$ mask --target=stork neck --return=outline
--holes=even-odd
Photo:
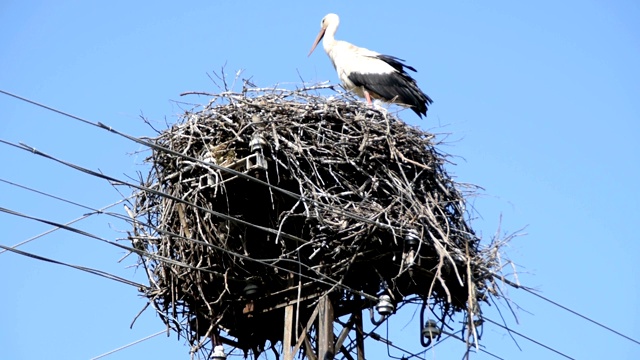
[[[337,30],[337,25],[333,25],[328,26],[325,32],[323,39],[323,47],[325,51],[325,52],[329,53],[336,41],[335,36],[335,34]]]

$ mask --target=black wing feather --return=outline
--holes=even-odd
[[[348,76],[355,86],[362,87],[386,101],[392,101],[410,106],[413,111],[420,117],[425,116],[429,106],[433,101],[430,97],[420,90],[415,81],[405,70],[405,68],[415,72],[417,72],[414,68],[403,63],[404,60],[388,55],[378,55],[373,58],[381,60],[393,67],[396,71],[392,73],[382,74],[377,74],[353,72]]]
[[[403,63],[405,60],[393,56],[387,55],[379,55],[375,57],[381,60],[382,60],[393,67],[398,71],[403,73],[405,72],[403,68],[406,68],[414,72],[417,72],[417,70],[411,66],[407,65]]]

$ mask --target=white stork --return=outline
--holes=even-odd
[[[405,69],[417,72],[414,68],[404,64],[402,59],[393,56],[385,55],[341,41],[335,40],[335,34],[339,25],[339,16],[332,13],[327,15],[322,19],[320,31],[308,55],[312,54],[319,42],[324,38],[323,45],[325,51],[330,58],[344,87],[349,90],[366,99],[368,104],[371,104],[371,98],[378,99],[386,102],[395,103],[409,107],[420,117],[425,116],[429,105],[433,102],[431,98],[419,89],[414,79],[409,76]]]

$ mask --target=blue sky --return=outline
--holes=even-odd
[[[640,100],[640,5],[637,1],[437,2],[404,2],[398,7],[385,2],[290,1],[270,2],[155,1],[142,4],[120,1],[96,4],[80,1],[6,1],[0,2],[0,88],[140,137],[154,134],[138,117],[142,113],[156,124],[171,123],[182,110],[174,101],[207,102],[206,98],[179,98],[182,91],[218,91],[207,75],[224,67],[230,76],[240,69],[259,86],[296,86],[301,81],[337,81],[337,77],[322,48],[306,58],[323,16],[332,11],[342,16],[337,38],[404,59],[418,70],[417,83],[436,101],[423,121],[407,110],[399,113],[403,120],[448,138],[441,150],[456,156],[448,171],[460,182],[476,184],[486,189],[469,200],[477,212],[473,227],[488,240],[500,226],[505,233],[525,227],[526,236],[516,238],[504,251],[518,266],[520,281],[550,298],[634,338],[640,339],[640,279],[637,268],[640,239],[636,228],[640,214]],[[0,357],[8,359],[89,359],[163,329],[161,321],[149,310],[129,329],[132,319],[144,305],[135,288],[88,274],[9,253],[0,253]],[[121,178],[145,171],[140,145],[3,95],[0,99],[0,140],[25,143],[60,158]],[[511,328],[577,359],[637,359],[640,347],[517,289],[509,289],[508,296],[517,304],[518,324],[502,309]],[[122,197],[110,184],[0,143],[3,162],[0,178],[96,208],[118,202]],[[144,284],[145,276],[131,267],[133,256],[117,264],[124,253],[118,249],[68,232],[58,231],[19,247],[24,250],[66,262],[101,269]],[[88,211],[0,182],[0,207],[66,223]],[[487,350],[505,359],[563,358],[517,336],[520,351],[503,328],[486,325],[483,340]],[[104,358],[113,360],[145,357],[188,358],[188,347],[174,337],[159,336]],[[0,213],[1,245],[11,246],[51,228],[45,225]],[[391,322],[390,339],[403,348],[420,352],[416,322],[410,311],[398,314]],[[76,223],[79,228],[112,240],[126,236],[127,225],[103,214]],[[461,359],[464,345],[449,340],[426,354],[427,359]],[[385,349],[373,344],[367,359],[387,359]],[[499,319],[494,307],[486,307],[487,316]],[[481,352],[472,358],[491,359]],[[122,213],[121,204],[112,209]]]

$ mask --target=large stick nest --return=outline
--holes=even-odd
[[[185,112],[180,121],[150,140],[157,145],[148,161],[153,167],[144,185],[149,189],[137,194],[136,211],[138,221],[132,237],[134,245],[154,255],[143,259],[151,285],[145,294],[167,325],[182,333],[196,349],[221,329],[237,339],[238,347],[260,351],[268,339],[272,344],[283,339],[282,305],[306,296],[312,302],[325,293],[331,295],[338,316],[373,306],[379,294],[390,294],[396,305],[416,296],[441,310],[441,320],[461,312],[472,318],[480,313],[477,304],[496,292],[491,276],[496,267],[495,248],[483,248],[468,223],[462,189],[443,170],[448,158],[437,150],[434,135],[408,125],[384,111],[376,110],[338,93],[328,98],[312,90],[259,90],[217,94],[202,110]],[[304,306],[302,316],[311,310]]]

